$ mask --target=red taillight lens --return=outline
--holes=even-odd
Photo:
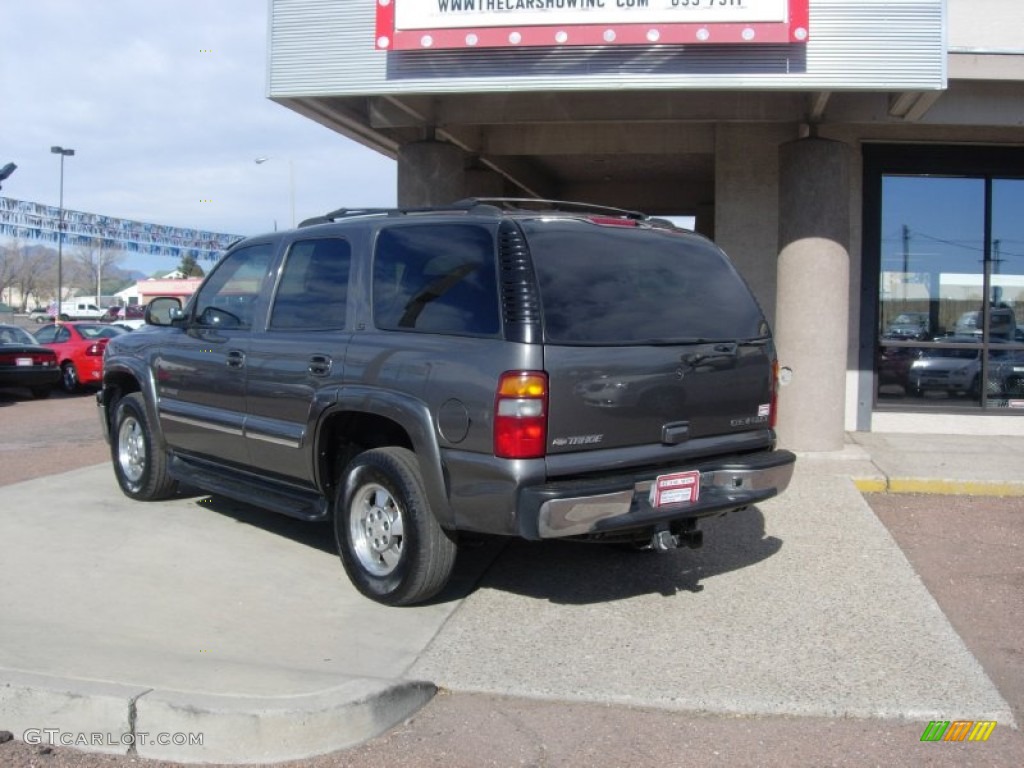
[[[54,354],[36,353],[27,353],[0,353],[0,364],[14,366],[18,366],[20,360],[31,359],[33,366],[37,366],[52,367],[56,366],[56,358]],[[19,364],[25,365],[23,362]]]
[[[496,457],[512,459],[528,459],[544,457],[546,450],[548,379],[544,372],[534,371],[513,371],[502,374],[499,381],[495,402],[494,437],[494,452]]]
[[[95,342],[88,347],[86,351],[86,356],[102,356],[106,345],[106,341],[102,342]]]

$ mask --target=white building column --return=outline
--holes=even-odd
[[[779,150],[779,249],[775,333],[784,382],[779,393],[778,433],[781,447],[800,451],[830,451],[843,449],[849,305],[850,175],[851,151],[845,143],[809,137],[782,145]]]

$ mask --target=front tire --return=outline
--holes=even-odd
[[[453,570],[457,549],[456,544],[440,526],[429,506],[415,454],[405,448],[389,447],[369,450],[360,454],[349,464],[339,488],[334,517],[335,536],[342,562],[352,583],[363,595],[386,605],[409,605],[429,600],[445,587]]]
[[[156,445],[148,419],[143,396],[139,393],[131,393],[119,400],[114,411],[111,446],[113,465],[118,483],[125,495],[136,500],[149,501],[164,499],[174,495],[178,484],[167,474],[167,454]]]

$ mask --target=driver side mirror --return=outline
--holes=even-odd
[[[181,320],[184,316],[180,299],[173,297],[159,297],[150,301],[146,306],[144,316],[145,324],[159,326],[171,326],[175,320]]]

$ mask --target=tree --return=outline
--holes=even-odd
[[[185,277],[203,277],[205,274],[203,270],[199,265],[194,256],[190,254],[184,254],[177,270]]]
[[[13,285],[17,268],[17,254],[15,250],[0,245],[0,298],[4,295],[9,286]]]
[[[112,271],[116,269],[123,258],[123,252],[106,248],[100,244],[93,246],[84,246],[79,248],[72,261],[71,282],[86,295],[95,293],[97,303],[103,294],[103,281],[105,276],[108,280],[112,275]]]
[[[56,251],[45,246],[39,245],[24,246],[16,238],[9,251],[13,256],[13,272],[11,284],[20,297],[20,307],[23,311],[27,309],[30,298],[36,303],[54,298],[56,286]]]

